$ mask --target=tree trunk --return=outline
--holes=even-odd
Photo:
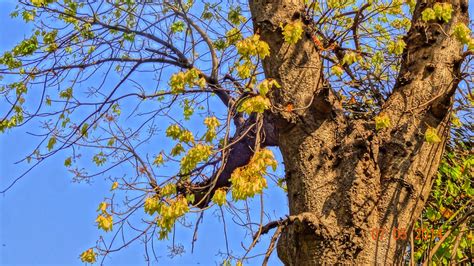
[[[316,265],[324,263],[349,263],[358,265],[399,263],[402,258],[414,221],[420,214],[431,190],[432,182],[442,156],[449,130],[447,125],[454,92],[459,82],[460,65],[463,59],[462,46],[452,35],[452,28],[457,22],[468,22],[467,0],[451,0],[454,11],[449,23],[426,24],[419,19],[421,11],[435,3],[431,0],[420,1],[415,8],[411,29],[405,38],[407,45],[404,53],[399,77],[391,95],[382,108],[382,112],[391,118],[392,127],[376,132],[374,122],[347,118],[343,115],[340,102],[322,76],[321,58],[308,33],[295,46],[284,43],[279,25],[296,20],[304,20],[304,6],[302,0],[251,0],[250,5],[255,29],[270,46],[272,54],[263,62],[266,78],[276,78],[283,87],[273,91],[271,99],[275,109],[272,115],[278,129],[278,144],[283,155],[287,180],[290,215],[304,215],[300,222],[291,224],[284,229],[278,243],[278,256],[287,265]],[[425,142],[424,133],[429,126],[435,128],[443,141],[434,144]],[[290,103],[293,107],[292,111],[283,111]]]

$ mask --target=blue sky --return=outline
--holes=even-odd
[[[0,265],[82,265],[78,257],[81,252],[94,245],[103,232],[98,230],[95,223],[97,205],[110,193],[110,182],[103,177],[96,178],[89,184],[72,182],[72,176],[63,165],[63,161],[69,154],[62,152],[46,160],[20,180],[11,190],[0,196]],[[188,229],[177,232],[179,242],[185,246],[186,253],[173,259],[168,257],[167,247],[169,242],[158,244],[157,250],[160,265],[215,265],[223,260],[215,254],[225,248],[222,223],[213,215],[214,210],[209,210],[200,226],[199,234],[194,253],[189,252],[193,231]],[[27,132],[38,132],[40,124],[36,121],[23,127],[8,131],[0,136],[0,188],[4,188],[27,169],[28,165],[23,163],[15,163],[33,150],[39,139],[27,134]],[[0,0],[0,53],[12,47],[30,33],[30,28],[20,19],[11,19],[9,15],[15,6],[15,1]],[[105,265],[145,265],[143,245],[138,241],[129,247],[108,257],[105,261]],[[273,193],[277,189],[270,189],[265,195],[265,199],[275,211],[273,217],[279,217],[287,212],[287,202],[282,192]],[[236,226],[228,225],[228,236],[237,254],[241,254],[240,241],[244,239],[245,231]],[[269,242],[263,240],[254,251],[265,252]],[[270,265],[279,264],[275,251]],[[259,265],[262,259],[258,259],[251,264]],[[93,169],[93,165],[82,165]],[[247,246],[249,241],[248,235],[245,242]]]

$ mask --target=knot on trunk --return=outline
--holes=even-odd
[[[287,265],[317,265],[317,257],[313,256],[321,252],[326,252],[328,248],[334,250],[331,244],[333,238],[326,226],[314,213],[308,212],[304,212],[297,215],[288,216],[283,222],[284,226],[282,233],[277,245],[278,255],[281,260]]]

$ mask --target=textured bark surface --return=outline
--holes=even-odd
[[[290,216],[311,212],[311,226],[306,222],[295,223],[284,229],[277,247],[280,259],[287,265],[316,265],[324,263],[387,264],[399,263],[406,246],[404,241],[388,237],[381,240],[372,240],[371,229],[384,228],[390,230],[406,228],[409,234],[413,222],[420,214],[432,186],[432,178],[437,170],[448,135],[447,121],[453,95],[458,83],[459,68],[462,61],[462,45],[451,35],[453,26],[458,22],[467,22],[467,0],[451,0],[454,9],[452,21],[440,25],[428,25],[419,21],[420,12],[425,8],[433,5],[435,1],[420,1],[415,10],[412,27],[405,39],[407,46],[403,58],[400,74],[392,94],[381,110],[391,118],[392,125],[390,129],[376,132],[374,122],[348,119],[343,116],[339,102],[325,82],[321,72],[321,59],[308,35],[295,45],[289,45],[283,42],[280,25],[300,18],[304,11],[303,0],[252,0],[250,4],[255,29],[270,46],[271,54],[264,62],[265,77],[278,79],[283,88],[274,91],[271,99],[275,107],[273,119],[278,130],[278,144],[283,155],[287,180]],[[437,145],[424,142],[424,133],[428,126],[436,128],[443,141]],[[294,106],[294,112],[282,111],[288,103]]]

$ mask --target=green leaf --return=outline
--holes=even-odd
[[[445,22],[449,22],[449,19],[450,21],[453,10],[452,5],[448,3],[435,3],[433,7],[433,9],[435,13],[437,19]]]
[[[72,158],[71,157],[67,157],[69,158],[65,159],[64,164],[64,166],[69,167],[70,167],[72,162]]]
[[[111,137],[107,143],[107,147],[108,145],[109,147],[114,145],[115,141],[115,137],[112,137],[112,139]]]
[[[246,21],[246,19],[245,17],[241,15],[241,7],[239,6],[235,8],[233,7],[231,7],[229,12],[228,15],[228,19],[232,24],[237,25],[238,25]]]
[[[81,135],[87,138],[88,137],[88,133],[89,125],[88,123],[84,123],[81,129]]]
[[[56,141],[56,136],[55,138],[54,136],[50,138],[47,145],[48,150],[50,151],[54,148],[54,144],[55,146],[57,139]]]
[[[470,33],[471,35],[471,30],[463,23],[457,23],[454,27],[453,32],[455,36],[461,43],[465,44],[469,44],[469,43],[471,40]]]
[[[101,152],[93,156],[93,161],[97,166],[101,166],[104,165],[107,160],[107,159],[103,152]]]
[[[174,140],[180,139],[179,138],[182,132],[181,128],[177,124],[173,124],[169,126],[166,131],[166,135],[167,137],[171,137]]]
[[[187,194],[186,197],[187,202],[188,202],[192,204],[194,203],[195,199],[195,195],[193,194]]]
[[[185,23],[182,21],[178,21],[174,22],[171,26],[171,28],[170,28],[172,33],[183,32],[185,29]]]
[[[436,15],[435,11],[431,8],[426,8],[426,9],[422,11],[422,19],[424,22],[428,22],[428,21],[436,19]]]
[[[59,95],[61,97],[59,98],[70,99],[72,97],[73,93],[72,88],[70,87],[65,90],[61,91]]]
[[[388,44],[387,48],[389,53],[397,55],[401,55],[403,52],[406,46],[406,44],[403,40],[399,38],[397,41],[392,41]]]

